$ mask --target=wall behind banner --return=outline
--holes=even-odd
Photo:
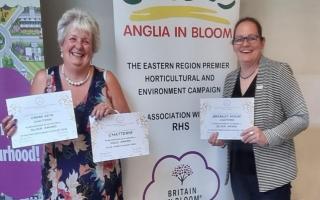
[[[310,200],[319,199],[320,195],[319,187],[320,183],[320,159],[318,155],[319,149],[320,133],[320,108],[319,103],[320,95],[319,91],[320,79],[319,56],[320,48],[320,23],[318,19],[320,18],[320,1],[316,0],[306,0],[302,1],[296,0],[257,0],[253,1],[249,0],[241,0],[240,9],[240,16],[252,16],[257,18],[262,24],[264,34],[266,38],[266,44],[264,54],[271,58],[289,63],[293,69],[308,105],[310,116],[310,123],[309,128],[295,139],[298,163],[298,177],[293,183],[292,200]]]
[[[319,150],[317,147],[320,136],[316,134],[320,131],[320,107],[318,104],[320,97],[318,90],[320,83],[320,69],[318,66],[318,60],[320,49],[320,24],[318,20],[320,16],[320,1],[316,0],[271,0],[267,1],[263,0],[241,0],[240,11],[240,16],[250,16],[257,17],[262,23],[266,40],[265,55],[274,59],[288,62],[292,67],[299,82],[308,104],[311,119],[310,128],[302,134],[297,137],[296,141],[297,147],[298,169],[298,177],[293,186],[293,200],[309,200],[318,199],[320,195],[319,187],[320,183],[320,159],[315,156]],[[47,0],[41,0],[43,16],[43,29],[46,60],[47,66],[57,64],[60,55],[56,40],[56,24],[58,19],[65,10],[72,7],[77,7],[86,9],[96,17],[101,27],[102,39],[102,47],[95,57],[94,63],[100,66],[113,68],[115,65],[114,57],[113,14],[112,1],[100,0],[57,0],[53,1]]]
[[[56,30],[57,22],[63,13],[67,10],[74,7],[84,9],[94,16],[99,24],[101,33],[101,45],[100,49],[94,56],[93,64],[99,67],[103,68],[107,68],[112,70],[115,68],[114,41],[113,10],[113,6],[112,1],[100,0],[93,0],[89,1],[85,0],[57,0],[53,1],[47,0],[40,0],[41,6],[43,29],[45,52],[45,59],[46,67],[58,64],[61,62],[60,55],[59,47],[57,41],[57,35]]]

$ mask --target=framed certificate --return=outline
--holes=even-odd
[[[200,125],[201,139],[208,139],[213,132],[218,132],[219,134],[218,138],[225,140],[237,140],[242,139],[240,135],[243,130],[253,126],[254,124],[254,98],[207,98],[205,99],[200,99]]]
[[[90,117],[91,135],[92,142],[93,160],[95,162],[100,162],[104,161],[131,157],[136,156],[149,155],[148,125],[145,117],[142,113],[134,112],[136,113],[131,113],[113,114],[101,119],[102,120],[96,120]]]
[[[17,131],[12,137],[12,147],[16,148],[53,142],[77,138],[77,131],[72,99],[71,92],[69,91],[61,91],[63,92],[48,93],[36,95],[14,98],[6,100],[8,114],[13,115],[16,120],[17,118]]]

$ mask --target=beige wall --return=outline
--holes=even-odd
[[[320,91],[320,68],[319,64],[320,60],[320,0],[241,0],[240,9],[240,17],[249,16],[256,17],[261,23],[263,27],[263,32],[266,38],[266,45],[264,54],[268,57],[289,63],[293,69],[307,102],[310,114],[310,124],[309,128],[295,139],[296,145],[298,164],[298,177],[293,184],[293,191],[292,200],[313,200],[320,199],[320,149],[317,147],[320,140]]]
[[[59,64],[60,60],[60,55],[59,48],[57,42],[57,35],[56,31],[57,21],[66,10],[73,8],[80,8],[85,10],[95,17],[100,27],[101,39],[101,45],[100,49],[94,56],[92,63],[102,68],[113,70],[115,69],[115,55],[113,21],[113,7],[112,0],[44,0],[40,0],[41,5],[42,17],[42,23],[44,40],[45,52],[45,63],[47,67],[54,65]]]

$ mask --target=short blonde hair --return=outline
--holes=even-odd
[[[74,28],[91,33],[92,35],[93,51],[95,54],[98,50],[100,45],[100,31],[99,26],[95,19],[87,12],[76,8],[72,8],[74,9],[67,10],[58,21],[57,30],[58,37],[57,38],[59,46],[63,46],[62,45],[66,36],[70,30],[70,28]]]

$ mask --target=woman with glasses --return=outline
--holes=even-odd
[[[213,133],[209,139],[209,143],[216,146],[222,146],[227,145],[228,151],[228,177],[230,173],[232,191],[236,200],[289,200],[291,192],[291,181],[295,179],[296,175],[296,163],[294,143],[293,138],[307,128],[309,120],[307,108],[300,89],[291,69],[288,64],[272,60],[263,56],[262,52],[266,41],[262,35],[262,28],[259,22],[253,18],[248,17],[239,20],[235,25],[232,44],[233,48],[238,60],[239,67],[234,71],[226,76],[224,88],[224,97],[254,97],[254,126],[246,129],[241,133],[242,141],[224,141],[218,139],[218,132]]]

